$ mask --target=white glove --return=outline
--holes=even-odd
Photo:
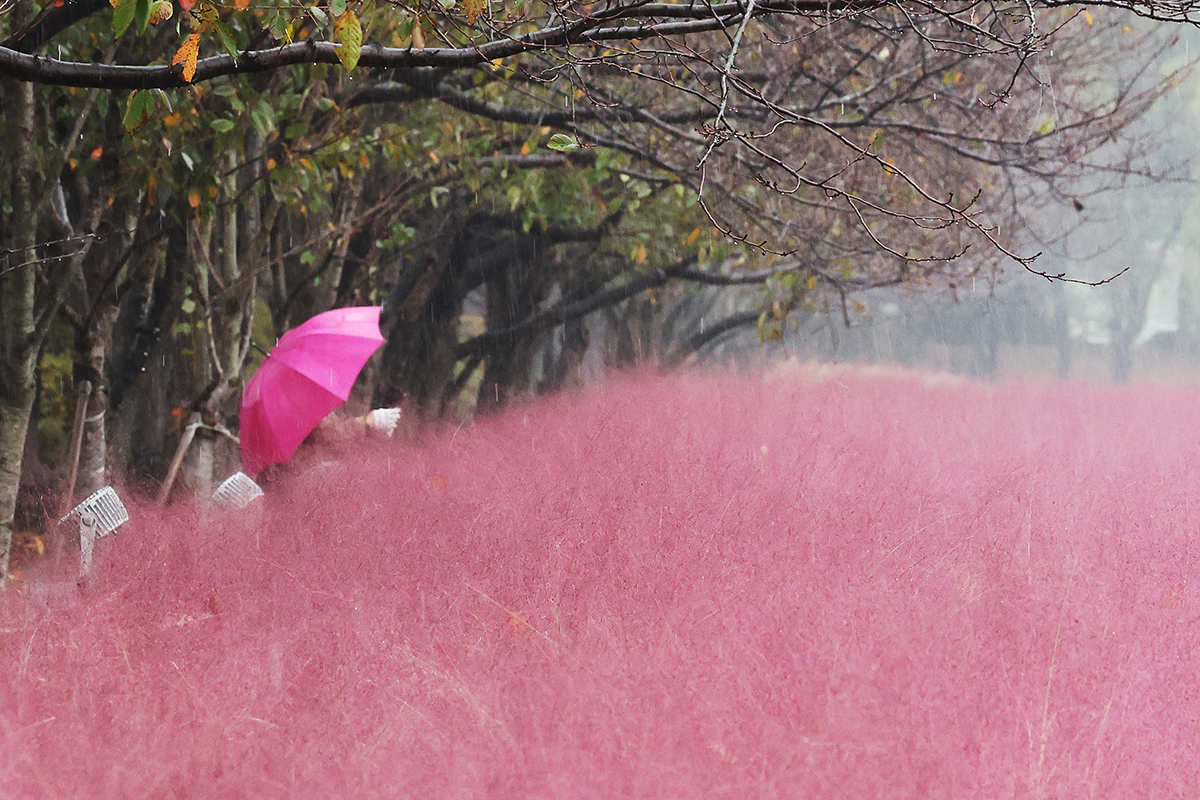
[[[367,425],[385,433],[390,437],[393,435],[401,417],[401,409],[397,408],[386,408],[372,410],[367,416]]]

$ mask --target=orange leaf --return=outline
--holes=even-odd
[[[463,4],[463,8],[467,15],[468,20],[468,24],[474,24],[479,15],[487,10],[487,0],[464,0]]]
[[[200,36],[198,32],[193,32],[179,49],[172,59],[172,65],[183,63],[182,77],[185,82],[191,83],[195,74],[197,62]]]
[[[507,622],[512,632],[521,635],[526,635],[532,630],[532,626],[524,616],[510,609],[505,609],[508,615]]]
[[[196,188],[191,188],[188,193],[188,199],[189,205],[193,208],[197,208],[201,201],[201,196],[199,190]]]
[[[235,9],[239,11],[243,11],[247,9],[250,4],[249,0],[235,0],[234,5]]]

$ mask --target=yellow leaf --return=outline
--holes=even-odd
[[[648,252],[645,245],[640,245],[635,254],[635,261],[639,264],[645,264],[648,258]]]
[[[354,12],[348,10],[337,18],[335,29],[335,40],[341,45],[337,50],[337,55],[346,70],[350,71],[354,69],[360,59],[362,44],[362,31],[361,24]]]
[[[175,112],[170,114],[169,114],[163,118],[163,123],[168,127],[173,127],[178,124],[182,120],[181,113]]]
[[[807,291],[812,291],[816,289],[818,281],[815,276],[811,276],[807,280],[806,285]]]
[[[185,82],[192,83],[196,70],[200,36],[198,32],[193,32],[179,49],[172,59],[172,65],[183,63],[182,77]]]
[[[691,245],[697,240],[701,232],[699,226],[690,232],[686,238],[686,244]]]
[[[206,23],[212,23],[219,20],[219,13],[217,9],[212,3],[202,1],[199,5],[199,10],[198,14],[201,20]]]
[[[1088,26],[1092,26],[1094,22],[1092,15],[1086,10],[1082,12],[1085,20]]]

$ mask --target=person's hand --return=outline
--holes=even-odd
[[[366,415],[366,419],[368,426],[386,433],[389,437],[393,435],[400,419],[401,415],[401,409],[397,408],[374,409]]]

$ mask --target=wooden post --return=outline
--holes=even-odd
[[[192,412],[188,425],[184,430],[167,475],[157,499],[158,504],[166,503],[184,458],[195,436],[197,429],[203,425],[201,415],[197,412]]]

